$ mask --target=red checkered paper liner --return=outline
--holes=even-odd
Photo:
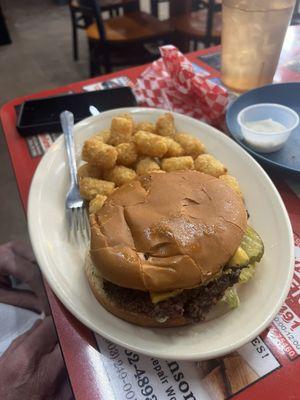
[[[228,93],[226,89],[209,80],[207,76],[200,73],[195,73],[191,63],[173,44],[160,47],[161,58],[151,64],[141,75],[137,80],[136,84],[133,89],[139,105],[158,108],[161,108],[191,116],[213,125],[219,125],[224,118],[225,111],[228,101]]]

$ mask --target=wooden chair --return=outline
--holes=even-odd
[[[206,1],[199,1],[198,4],[199,9],[191,12],[189,16],[184,15],[174,19],[174,27],[177,32],[188,37],[193,43],[194,50],[197,50],[198,42],[202,42],[205,47],[209,47],[213,44],[219,44],[221,39],[222,19],[222,5],[220,1],[214,0],[208,0]]]
[[[193,43],[194,50],[196,50],[198,42],[202,42],[206,48],[213,44],[219,44],[221,35],[221,13],[222,7],[221,0],[186,0],[179,3],[171,0],[169,0],[170,14],[170,18],[169,22],[177,34],[181,39],[186,38]],[[156,16],[158,13],[158,3],[167,0],[151,0],[152,12]]]
[[[124,13],[124,15],[103,20],[101,13],[102,9],[96,0],[84,0],[84,6],[80,0],[78,8],[82,15],[89,45],[90,71],[91,76],[101,73],[103,68],[105,73],[111,72],[113,66],[135,65],[149,62],[157,58],[158,54],[151,51],[151,44],[156,43],[162,44],[170,39],[172,32],[169,23],[160,21],[151,15],[138,11]]]
[[[300,23],[300,9],[299,11],[300,5],[300,0],[297,0],[295,5],[291,21],[291,25],[299,25]]]
[[[7,26],[5,18],[0,5],[0,45],[5,45],[10,44],[12,43],[9,32]]]
[[[79,4],[77,0],[69,0],[69,5],[71,17],[72,29],[73,51],[73,57],[74,61],[78,61],[79,57],[78,44],[78,30],[86,29],[86,24],[81,11]],[[136,11],[136,0],[101,0],[101,9],[103,12],[107,11],[110,17],[118,16],[121,13],[125,11]]]

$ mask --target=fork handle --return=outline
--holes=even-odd
[[[75,149],[73,133],[74,119],[74,114],[68,111],[63,111],[60,115],[60,120],[62,128],[64,135],[65,142],[67,154],[71,180],[71,184],[78,184],[77,175],[77,170],[75,154]]]

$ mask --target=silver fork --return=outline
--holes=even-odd
[[[84,202],[80,194],[78,185],[76,161],[75,156],[75,150],[73,132],[74,120],[74,116],[70,111],[65,111],[60,114],[60,121],[64,135],[70,173],[71,182],[69,190],[66,197],[65,207],[68,229],[68,235],[69,239],[79,240],[82,239],[89,239],[89,225]]]
[[[100,112],[95,106],[91,105],[90,107],[89,105],[89,110],[91,115],[96,116],[100,115]]]

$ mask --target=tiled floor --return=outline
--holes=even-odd
[[[53,0],[2,0],[1,4],[13,42],[10,46],[0,46],[0,107],[9,100],[19,96],[63,85],[76,81],[88,78],[87,45],[84,31],[79,31],[80,61],[74,62],[72,56],[71,27],[68,5],[61,6],[57,4],[63,1]],[[21,207],[17,189],[2,131],[0,127],[0,243],[16,238],[27,238],[27,233],[24,212]],[[141,10],[148,11],[150,7],[150,0],[140,0]],[[160,14],[163,19],[167,17],[168,11],[166,4],[162,3],[160,7]]]
[[[3,0],[1,4],[13,42],[10,46],[0,46],[0,106],[11,99],[26,94],[84,79],[88,77],[88,68],[85,36],[80,37],[80,61],[76,63],[72,60],[70,21],[68,6],[57,6],[54,0],[45,0],[41,1],[31,0]],[[1,130],[0,138],[0,243],[16,238],[27,238],[27,231],[24,213],[21,207],[18,193],[3,135]]]

